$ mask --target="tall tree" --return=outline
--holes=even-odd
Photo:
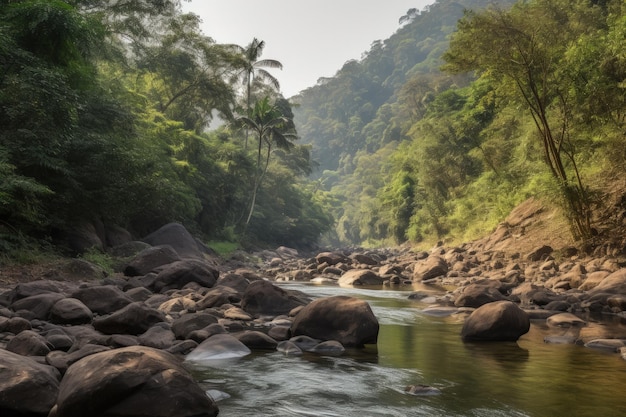
[[[253,87],[255,79],[268,84],[278,91],[280,88],[279,80],[264,68],[274,68],[283,69],[282,63],[273,59],[260,59],[266,42],[254,38],[250,44],[244,48],[237,45],[232,45],[241,55],[241,60],[240,65],[242,69],[237,73],[237,77],[242,81],[244,87],[245,99],[245,110],[247,115],[251,116],[251,104]],[[248,140],[248,129],[246,132],[244,147],[247,148]]]
[[[586,188],[583,184],[576,159],[576,149],[570,136],[570,124],[571,106],[570,93],[573,80],[567,75],[564,59],[568,45],[586,30],[593,30],[591,25],[581,25],[573,15],[584,9],[590,15],[599,10],[588,6],[586,1],[569,2],[536,0],[518,3],[509,11],[493,8],[481,13],[468,12],[459,23],[458,31],[451,40],[450,49],[443,57],[447,62],[446,69],[452,72],[465,72],[475,70],[501,84],[500,92],[513,91],[526,106],[534,122],[542,147],[546,164],[559,185],[572,223],[574,236],[578,238],[588,238],[591,233],[590,218],[591,214]]]
[[[292,140],[297,138],[294,130],[289,127],[294,125],[276,105],[271,103],[268,96],[256,103],[250,117],[244,116],[237,119],[239,123],[255,132],[258,139],[258,144],[256,164],[256,170],[253,182],[250,207],[245,224],[247,226],[251,220],[254,210],[258,190],[262,180],[266,173],[269,165],[272,148],[275,146],[282,149],[290,149],[293,145]],[[263,146],[265,145],[266,149],[265,161],[262,161]]]

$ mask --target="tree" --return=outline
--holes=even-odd
[[[239,64],[242,69],[237,73],[237,77],[242,80],[245,90],[245,111],[250,117],[253,84],[256,78],[257,80],[268,83],[278,91],[280,87],[279,80],[264,68],[275,68],[282,69],[282,63],[273,59],[260,59],[266,43],[255,38],[245,49],[237,45],[232,45],[241,55],[241,60]],[[246,136],[244,146],[247,149],[248,139],[248,132],[246,129]]]
[[[586,188],[583,184],[576,157],[576,149],[570,135],[571,100],[570,95],[572,80],[564,70],[566,48],[590,26],[579,25],[571,15],[582,7],[580,1],[575,4],[543,0],[517,3],[509,12],[494,8],[480,13],[468,12],[458,25],[458,31],[452,38],[449,51],[444,55],[447,65],[443,68],[457,73],[475,70],[499,84],[501,95],[508,90],[517,93],[512,99],[521,99],[532,117],[542,146],[545,161],[552,175],[558,181],[572,224],[572,230],[575,238],[588,238],[591,234],[590,218],[591,212]],[[591,7],[587,13],[595,12]]]
[[[295,130],[289,128],[294,125],[275,104],[271,104],[268,96],[256,103],[250,117],[244,116],[237,119],[239,123],[255,132],[258,138],[258,146],[256,162],[256,169],[253,183],[250,207],[245,223],[246,227],[249,223],[253,214],[258,190],[262,180],[268,169],[273,146],[282,149],[289,149],[294,145],[291,141],[297,137]],[[264,144],[266,148],[265,162],[262,161],[262,155]]]

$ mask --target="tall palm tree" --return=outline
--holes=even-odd
[[[245,91],[245,108],[247,116],[251,116],[251,98],[253,82],[255,78],[268,84],[277,90],[280,90],[280,84],[277,78],[264,68],[275,68],[282,69],[283,65],[279,61],[272,59],[260,59],[266,42],[254,38],[250,44],[245,48],[238,46],[234,46],[239,49],[243,59],[242,65],[243,69],[238,73],[237,77],[243,80]],[[246,130],[245,148],[247,148],[248,136],[248,130]]]
[[[258,145],[255,177],[254,177],[250,207],[245,224],[247,227],[253,214],[256,201],[257,192],[261,182],[268,169],[271,153],[273,146],[283,149],[289,149],[293,147],[291,140],[296,139],[297,135],[292,130],[290,121],[277,106],[270,103],[269,97],[266,97],[256,103],[249,116],[242,116],[236,120],[246,127],[254,131],[258,137]],[[263,145],[265,144],[267,148],[264,162],[262,161]]]

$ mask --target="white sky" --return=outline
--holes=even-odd
[[[332,77],[350,59],[361,59],[362,53],[368,51],[373,41],[387,39],[400,27],[398,21],[411,8],[422,9],[436,0],[194,0],[183,2],[183,11],[198,14],[202,20],[202,32],[221,44],[236,44],[245,47],[255,38],[266,42],[261,59],[274,59],[283,63],[283,69],[267,69],[280,81],[282,94],[288,98],[307,88],[315,85],[319,77]]]

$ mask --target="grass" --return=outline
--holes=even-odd
[[[222,257],[226,257],[234,252],[239,249],[239,245],[237,242],[223,241],[211,241],[206,244],[216,252]]]

